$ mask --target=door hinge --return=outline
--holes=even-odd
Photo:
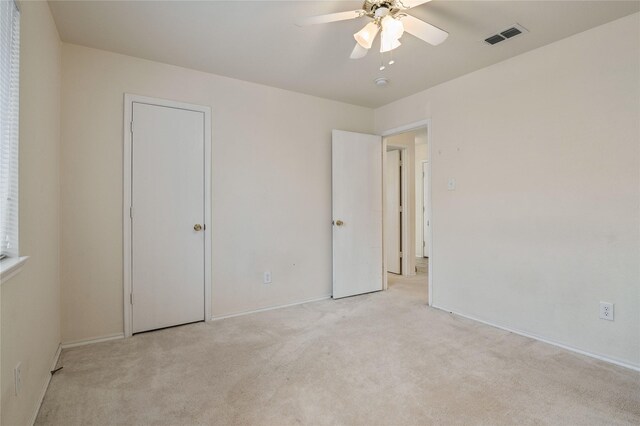
[[[403,161],[399,161],[399,166],[402,166],[403,165]]]
[[[133,135],[134,123],[132,120],[130,123],[130,131]]]
[[[426,243],[427,242],[423,241],[423,247],[426,247]]]
[[[401,206],[399,206],[399,212],[403,212],[403,207]]]
[[[134,208],[130,207],[130,218],[133,219],[133,209]]]
[[[133,305],[133,293],[130,293],[130,304]]]
[[[398,257],[403,258],[403,254],[401,251],[399,254],[400,256]]]

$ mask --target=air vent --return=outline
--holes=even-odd
[[[521,34],[528,32],[525,28],[518,24],[512,26],[488,37],[484,41],[490,45],[494,45],[501,42],[514,37]]]
[[[510,38],[517,35],[523,33],[518,28],[512,27],[500,33],[500,35],[501,35],[506,38]]]
[[[492,45],[500,42],[506,39],[504,37],[500,35],[496,34],[484,40],[486,41],[487,43]]]

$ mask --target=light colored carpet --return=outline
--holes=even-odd
[[[417,257],[416,260],[416,272],[419,274],[426,274],[428,269],[428,258],[421,257]]]
[[[130,339],[65,350],[60,359],[65,368],[53,377],[36,423],[40,425],[169,425],[319,425],[526,424],[640,424],[640,374],[427,307],[425,276],[408,279],[392,277],[389,291],[338,300],[330,300],[208,323],[202,323],[140,335]]]

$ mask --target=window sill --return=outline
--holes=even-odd
[[[24,265],[29,258],[28,256],[22,256],[24,257],[6,258],[0,261],[0,284],[3,284],[11,278],[18,274],[21,270]]]

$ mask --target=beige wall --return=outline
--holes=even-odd
[[[63,48],[62,169],[62,319],[63,341],[68,342],[120,333],[123,329],[122,201],[123,145],[123,93],[130,93],[211,106],[213,147],[213,216],[212,220],[213,254],[212,315],[220,316],[323,297],[331,294],[331,243],[330,142],[332,128],[370,133],[374,129],[372,110],[260,85],[64,43]],[[265,286],[261,280],[265,270],[271,270],[273,283]]]
[[[432,118],[432,143],[433,215],[433,301],[436,306],[540,337],[635,366],[640,367],[640,199],[639,183],[640,149],[640,14],[634,14],[497,64],[375,110],[377,132],[428,118]],[[598,319],[599,301],[615,302],[615,322]],[[447,179],[457,178],[457,190],[447,191]]]
[[[24,425],[32,419],[49,374],[49,370],[60,341],[59,228],[59,126],[61,49],[58,35],[47,2],[21,2],[20,136],[19,184],[20,188],[20,252],[31,257],[20,273],[2,284],[1,289],[1,414],[2,425]],[[16,397],[14,393],[13,369],[18,362],[22,363],[22,392]]]
[[[23,2],[22,7],[20,169],[20,252],[32,257],[20,273],[0,286],[1,424],[26,424],[34,413],[59,342],[122,333],[122,101],[125,92],[208,105],[213,109],[213,314],[218,316],[330,295],[331,288],[330,197],[330,129],[373,132],[372,110],[74,45],[61,45],[46,2]],[[431,117],[433,122],[434,299],[435,305],[640,367],[640,199],[638,169],[640,162],[640,59],[638,13],[471,74],[375,110],[377,132]],[[616,322],[597,319],[599,300],[616,302]],[[13,367],[22,362],[23,391],[17,398],[13,392]],[[262,285],[262,271],[271,270],[274,283]],[[457,178],[457,191],[446,191],[447,178]],[[500,114],[486,105],[501,105]],[[63,283],[61,302],[59,274]]]

